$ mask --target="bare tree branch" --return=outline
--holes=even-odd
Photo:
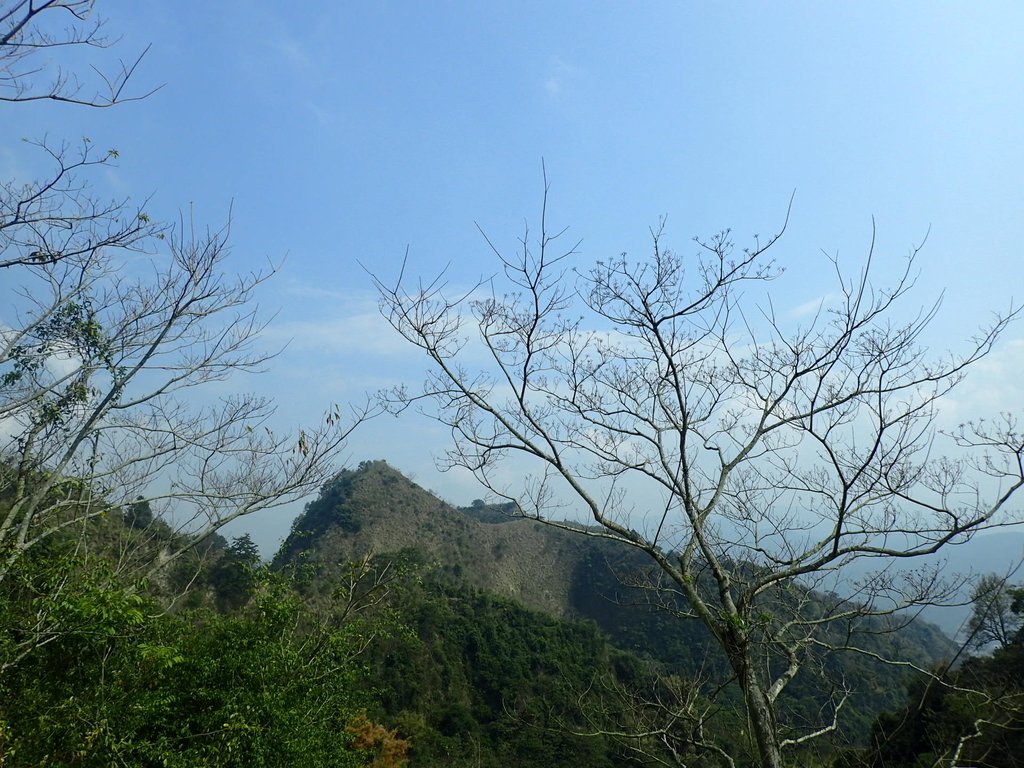
[[[1013,306],[973,336],[963,351],[935,356],[920,344],[940,304],[899,317],[916,281],[917,248],[907,257],[891,286],[874,286],[875,237],[860,270],[849,275],[835,259],[839,301],[823,306],[808,324],[791,328],[777,314],[768,295],[759,305],[750,296],[782,273],[768,253],[784,230],[737,253],[728,231],[698,242],[698,254],[688,259],[664,248],[663,225],[652,230],[652,253],[638,262],[619,256],[572,276],[562,265],[574,251],[547,230],[547,182],[539,236],[524,235],[514,258],[487,242],[500,259],[504,288],[496,278],[467,296],[447,297],[442,279],[412,288],[376,278],[382,314],[402,336],[424,352],[431,366],[422,392],[392,391],[384,399],[395,410],[417,403],[453,432],[445,465],[467,468],[488,488],[532,518],[618,541],[645,552],[662,572],[671,601],[703,622],[724,653],[742,693],[763,765],[781,766],[783,747],[800,745],[835,728],[847,694],[839,694],[825,723],[794,735],[779,718],[780,693],[795,676],[812,673],[816,654],[856,647],[857,620],[942,600],[947,586],[932,573],[901,577],[885,565],[851,589],[854,596],[815,614],[804,597],[813,584],[839,583],[853,561],[913,560],[964,541],[979,531],[1020,520],[1010,504],[1024,481],[1024,438],[1012,418],[966,425],[952,436],[938,431],[936,417],[942,400],[960,385],[969,369],[988,354],[1019,310]],[[533,469],[522,485],[510,486],[498,467],[509,459]],[[557,511],[570,505],[585,510],[591,526],[567,525]]]
[[[0,4],[0,102],[48,101],[103,108],[146,98],[159,88],[154,88],[140,94],[128,94],[126,89],[149,49],[145,49],[132,60],[119,60],[116,67],[105,69],[90,64],[88,75],[74,61],[73,52],[79,49],[108,49],[118,42],[105,34],[105,21],[95,14],[95,0],[3,0]]]

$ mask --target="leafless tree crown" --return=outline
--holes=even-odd
[[[578,272],[567,267],[575,246],[559,249],[562,236],[547,229],[546,193],[539,238],[523,237],[513,257],[493,245],[500,274],[452,297],[444,277],[416,285],[378,280],[383,315],[430,363],[423,391],[395,390],[386,399],[398,410],[416,403],[450,428],[453,438],[445,463],[471,470],[497,497],[515,500],[525,515],[638,548],[655,561],[662,576],[652,587],[664,605],[703,622],[721,647],[747,703],[754,738],[765,766],[781,765],[781,750],[832,730],[844,701],[845,682],[833,680],[833,713],[816,728],[795,730],[779,719],[779,697],[795,675],[817,668],[815,659],[842,650],[868,652],[857,641],[858,620],[942,599],[944,586],[933,571],[884,569],[848,586],[844,598],[808,603],[808,586],[833,591],[854,560],[912,560],[965,540],[978,531],[1019,520],[1009,503],[1024,481],[1024,438],[1013,416],[972,423],[946,434],[937,428],[938,409],[973,365],[987,355],[1018,311],[1012,307],[974,335],[961,352],[932,355],[921,342],[940,304],[915,309],[910,298],[916,275],[916,248],[889,287],[874,285],[875,240],[853,275],[834,260],[836,297],[804,324],[789,323],[760,290],[782,273],[770,254],[783,232],[738,251],[728,231],[697,242],[695,255],[687,258],[665,247],[662,226],[652,231],[651,253],[639,261],[620,255]],[[589,527],[562,522],[564,505],[586,510]],[[504,479],[528,471],[521,485]]]

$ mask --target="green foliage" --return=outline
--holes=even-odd
[[[328,618],[314,615],[283,579],[262,574],[245,609],[227,616],[204,610],[170,615],[151,599],[131,590],[98,583],[87,570],[75,573],[84,583],[47,608],[52,625],[62,627],[0,679],[0,723],[5,767],[45,765],[108,766],[354,766],[368,764],[374,755],[352,748],[353,735],[345,729],[369,700],[361,691],[364,670],[358,655],[368,638],[348,626],[332,625]],[[17,627],[8,622],[17,611],[8,599],[4,606],[7,651],[17,639]]]
[[[957,669],[932,678],[914,680],[908,688],[907,703],[902,707],[879,717],[873,728],[872,748],[862,761],[873,768],[915,768],[947,763],[955,756],[957,765],[991,768],[1017,768],[1024,751],[1024,633],[1018,627],[1021,610],[1021,589],[1007,586],[1002,580],[983,580],[975,593],[975,609],[970,626],[973,638],[983,635],[986,644],[998,643],[992,655],[969,658]]]
[[[462,513],[483,523],[492,524],[502,524],[514,520],[518,507],[514,502],[507,502],[496,504],[487,504],[483,499],[475,499],[469,507],[458,508]]]
[[[451,583],[430,582],[405,594],[400,610],[415,634],[412,638],[380,638],[371,651],[382,715],[408,734],[412,741],[411,760],[415,766],[553,766],[575,764],[606,766],[630,765],[615,744],[600,736],[573,735],[595,729],[580,707],[581,697],[601,679],[611,681],[617,678],[616,665],[622,657],[609,646],[593,624],[565,622],[525,609],[514,602]]]
[[[355,517],[359,527],[332,523],[332,511],[325,505],[316,507],[317,525],[310,527],[308,518],[296,522],[295,530],[319,531],[289,538],[275,562],[314,574],[306,582],[311,595],[328,593],[344,574],[335,564],[387,546],[402,550],[404,559],[436,564],[427,582],[447,578],[537,608],[593,621],[603,634],[602,641],[637,657],[650,674],[701,680],[700,695],[717,698],[704,729],[720,743],[735,745],[737,758],[748,747],[742,701],[727,660],[703,624],[675,615],[687,607],[664,594],[669,611],[657,606],[659,594],[629,585],[655,579],[648,560],[628,548],[568,534],[521,519],[512,519],[480,500],[460,511],[444,504],[382,462],[366,462],[358,470],[340,474],[331,490],[341,521]],[[452,753],[458,749],[493,754],[500,749],[482,713],[495,705],[487,696],[496,687],[476,672],[481,663],[471,647],[452,648],[452,642],[424,632],[418,608],[406,606],[402,610],[429,650],[417,646],[398,652],[399,668],[380,689],[386,705],[381,714],[413,737],[415,755]],[[843,707],[840,732],[818,743],[866,745],[876,714],[900,704],[905,673],[856,654],[827,654],[812,651],[806,667],[781,695],[778,710],[786,735],[798,736],[822,726],[835,703],[831,681],[855,688]],[[896,642],[903,657],[928,666],[950,649],[935,630],[910,626],[885,634],[883,624],[867,618],[855,626],[836,626],[837,640],[851,638],[871,652],[892,656]],[[796,609],[812,612],[843,609],[843,600],[835,595],[816,595],[792,586],[735,618],[748,633],[766,633]],[[478,617],[469,622],[468,636],[480,648],[496,641],[479,633],[488,622]],[[583,732],[579,702],[575,699],[557,718]],[[426,624],[450,628],[448,634],[462,633],[462,622],[446,613]],[[601,660],[590,667],[591,678],[606,681]],[[453,600],[444,590],[459,588],[432,584],[444,603]],[[405,680],[419,680],[421,694],[412,695]],[[502,678],[501,691],[516,691],[515,683]],[[449,741],[455,733],[467,734],[456,748]],[[784,670],[785,658],[773,659],[776,673]],[[515,671],[506,664],[498,674]],[[621,712],[620,725],[630,719]]]
[[[350,501],[349,494],[353,483],[357,477],[357,473],[347,470],[343,470],[321,488],[317,499],[307,504],[303,512],[294,521],[289,535],[274,561],[278,564],[283,564],[288,555],[303,551],[313,541],[330,528],[337,528],[346,533],[354,533],[360,529],[359,511]],[[359,468],[364,469],[365,461]]]
[[[133,528],[144,530],[153,524],[155,517],[150,504],[144,497],[140,496],[126,508],[123,517],[125,524]]]
[[[292,539],[288,567],[268,572],[250,538],[208,538],[150,585],[124,585],[102,554],[122,552],[126,537],[162,546],[159,519],[139,528],[146,511],[129,509],[95,525],[84,551],[75,549],[84,538],[55,539],[22,559],[0,598],[0,659],[32,650],[0,679],[0,747],[8,765],[318,766],[399,765],[405,741],[414,766],[640,766],[635,748],[666,757],[671,746],[690,767],[713,768],[724,762],[693,745],[695,723],[680,719],[662,736],[629,740],[607,734],[645,730],[665,722],[666,705],[680,706],[688,696],[710,714],[700,726],[705,737],[727,747],[739,767],[749,765],[752,748],[739,694],[727,685],[711,708],[708,689],[689,681],[698,670],[710,679],[729,672],[701,626],[643,604],[615,573],[637,566],[622,550],[602,546],[565,550],[573,560],[569,598],[572,609],[597,623],[565,622],[455,580],[456,566],[475,579],[480,563],[447,561],[427,548],[409,548],[384,556],[326,559],[345,549],[316,549],[316,558],[303,558],[303,548],[321,544],[320,538]],[[439,538],[461,539],[460,552],[487,541],[483,562],[516,526],[510,557],[526,557],[519,567],[533,567],[518,543],[536,535],[528,522],[485,524],[450,511],[379,462],[339,476],[310,507],[330,544],[354,544],[366,520],[390,510],[392,524],[431,518]],[[815,662],[861,688],[846,710],[854,715],[853,733],[870,732],[870,711],[857,702],[894,700],[894,676],[863,657],[823,657]],[[779,711],[795,726],[819,721],[827,695],[814,676],[796,676]],[[766,605],[739,619],[751,633],[771,625],[776,605]],[[952,734],[975,701],[951,702],[944,720]],[[827,753],[793,753],[799,765],[820,765]],[[851,767],[866,756],[849,749],[833,756]],[[478,540],[476,525],[501,536]],[[345,508],[337,516],[326,504],[331,497]],[[903,749],[908,755],[925,742],[911,740]],[[187,585],[193,590],[182,599],[174,591]]]
[[[1015,642],[1024,642],[1024,589],[1007,584],[1006,580],[991,573],[981,578],[972,591],[972,613],[967,625],[971,646],[982,649],[996,645],[1004,648]]]
[[[237,609],[246,603],[251,597],[260,577],[259,569],[260,561],[258,548],[249,535],[245,534],[232,540],[231,544],[221,552],[208,577],[208,581],[215,593],[218,608],[225,610]]]

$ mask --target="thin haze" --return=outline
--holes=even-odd
[[[789,276],[773,287],[773,305],[794,318],[813,312],[835,287],[823,252],[856,263],[870,244],[874,216],[881,274],[925,238],[919,303],[947,292],[935,342],[953,345],[1013,299],[1023,300],[1020,226],[1024,209],[1024,6],[1018,3],[887,3],[335,2],[104,0],[97,4],[124,59],[153,44],[135,80],[140,90],[164,86],[144,102],[93,112],[41,104],[20,107],[0,129],[0,176],[10,178],[31,173],[31,157],[15,142],[22,137],[89,138],[122,153],[118,169],[94,180],[98,190],[139,200],[149,197],[153,215],[173,219],[183,211],[217,227],[232,210],[234,266],[242,270],[284,260],[280,275],[261,301],[274,318],[268,340],[291,343],[268,373],[236,385],[273,393],[288,421],[313,421],[330,403],[354,400],[382,385],[422,379],[423,362],[381,323],[366,267],[386,277],[396,274],[408,246],[410,271],[431,276],[449,264],[452,282],[469,285],[496,270],[475,221],[499,244],[510,246],[539,212],[542,157],[551,182],[550,218],[582,241],[579,264],[625,252],[641,257],[650,247],[648,229],[667,214],[666,242],[680,252],[692,248],[690,237],[731,227],[739,245],[778,228],[796,191],[788,232],[775,251]],[[432,455],[446,446],[447,431],[413,417],[375,422],[355,436],[351,460],[383,458],[459,504],[481,493],[468,477],[435,473]],[[998,410],[1019,405],[1024,331],[1016,326],[998,354],[978,370],[974,388],[949,411]],[[289,520],[278,516],[247,521],[266,551],[286,532]]]

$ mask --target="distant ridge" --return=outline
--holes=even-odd
[[[464,508],[453,507],[414,483],[383,461],[367,461],[334,477],[296,520],[274,561],[275,568],[309,565],[320,583],[329,588],[343,564],[370,554],[381,555],[415,552],[417,560],[429,563],[431,578],[446,579],[514,601],[558,618],[593,621],[614,646],[654,663],[666,672],[691,677],[702,673],[724,681],[732,677],[719,650],[700,621],[681,619],[649,605],[647,590],[623,585],[644,580],[645,574],[656,573],[645,554],[602,538],[584,536],[513,515],[510,505],[488,505],[479,500]],[[827,661],[839,676],[856,682],[857,690],[850,703],[854,738],[864,738],[874,715],[903,702],[902,675],[856,654],[842,654]],[[893,654],[892,644],[899,644],[899,657],[930,667],[951,657],[956,648],[937,627],[918,620],[892,634],[881,633],[882,619],[863,619],[858,628],[859,636],[873,653]],[[811,720],[826,702],[811,678],[797,677],[785,692],[794,717]],[[806,592],[808,605],[837,598]]]
[[[324,579],[330,580],[340,564],[369,555],[414,550],[445,575],[558,617],[593,620],[612,637],[626,642],[628,651],[638,647],[637,633],[647,631],[636,623],[642,614],[664,631],[670,625],[687,627],[681,631],[692,639],[705,636],[697,622],[681,622],[647,608],[626,605],[644,600],[637,590],[623,586],[618,576],[650,571],[652,565],[642,553],[601,538],[584,536],[514,515],[513,504],[489,505],[478,499],[462,509],[448,504],[414,483],[384,461],[364,461],[354,470],[343,470],[324,486],[320,494],[295,521],[274,562],[277,567],[300,562],[315,564]],[[952,647],[923,623],[924,656],[940,655]],[[623,622],[623,610],[630,614],[630,621]]]
[[[508,507],[479,503],[460,509],[441,500],[403,476],[384,461],[366,461],[355,470],[344,470],[322,489],[320,496],[297,518],[273,563],[279,567],[301,560],[317,564],[328,579],[338,565],[370,553],[381,554],[414,548],[446,574],[502,596],[514,598],[524,605],[562,618],[578,616],[571,606],[572,576],[587,553],[589,541],[534,521],[510,516]]]

